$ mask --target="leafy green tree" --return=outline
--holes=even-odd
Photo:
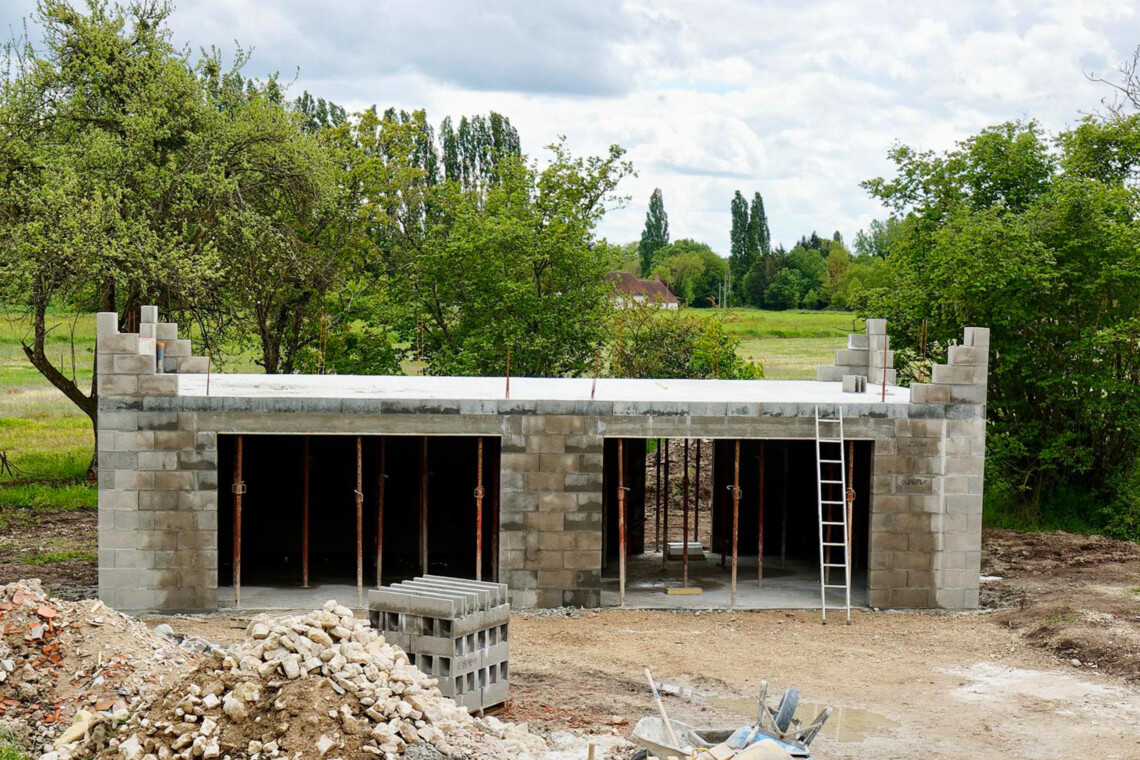
[[[241,320],[245,328],[258,328],[247,309],[236,314],[228,305],[240,292],[229,285],[267,265],[266,258],[283,256],[294,265],[316,246],[334,186],[332,164],[317,149],[301,113],[284,106],[276,81],[251,82],[240,75],[243,55],[227,70],[214,50],[196,63],[172,45],[167,22],[172,7],[162,2],[132,4],[125,8],[92,1],[84,13],[59,0],[43,0],[31,20],[42,32],[42,47],[20,38],[5,47],[7,74],[0,87],[0,274],[7,302],[23,304],[31,317],[32,335],[24,350],[33,366],[96,422],[97,386],[86,392],[44,353],[45,315],[49,307],[119,311],[123,328],[134,328],[142,302],[156,302],[170,312],[192,313],[201,326]],[[304,218],[303,230],[291,226]]]
[[[1134,482],[1140,439],[1140,234],[1138,198],[1119,168],[1135,162],[1140,154],[1121,155],[1120,122],[1089,119],[1059,139],[1059,157],[1034,123],[1010,123],[987,129],[942,155],[900,147],[891,152],[897,168],[896,178],[871,180],[864,185],[895,213],[906,217],[887,257],[891,283],[871,293],[864,311],[892,319],[892,339],[901,350],[914,350],[925,319],[931,343],[942,346],[959,337],[963,324],[991,327],[987,485],[990,506],[1000,497],[1013,499],[1031,523],[1076,492],[1080,518],[1088,524],[1135,536],[1140,529],[1140,497]]]
[[[718,295],[718,286],[722,283],[727,267],[726,261],[715,253],[707,244],[690,239],[680,239],[659,250],[657,256],[660,262],[653,273],[671,285],[685,304],[697,307],[714,306]]]
[[[797,269],[790,267],[785,267],[778,272],[764,292],[765,304],[768,308],[780,310],[795,308],[799,306],[803,296],[809,288],[803,276]]]
[[[639,255],[641,264],[640,273],[641,277],[648,277],[657,263],[656,255],[659,250],[669,244],[669,237],[668,218],[664,208],[662,192],[658,187],[651,195],[644,228],[639,245]]]
[[[521,142],[517,131],[511,124],[509,118],[493,111],[486,116],[461,117],[458,126],[454,126],[450,117],[446,117],[441,124],[439,132],[439,144],[443,178],[469,188],[480,187],[496,180],[498,175],[497,165],[501,160],[521,156]],[[428,144],[434,145],[434,137],[428,128],[420,128],[427,137]]]
[[[614,316],[609,371],[611,377],[634,378],[695,378],[758,379],[763,377],[763,369],[760,364],[741,357],[737,352],[741,340],[726,330],[723,318],[716,311],[707,317],[695,317],[691,313],[663,310],[644,303],[618,310]]]
[[[855,251],[858,256],[871,256],[885,259],[889,254],[892,244],[898,234],[899,220],[893,216],[889,216],[886,220],[872,220],[867,230],[861,230],[856,233],[854,244]]]
[[[751,251],[754,257],[754,263],[763,262],[767,274],[771,276],[770,262],[771,246],[769,225],[761,193],[755,192],[751,204],[748,223]]]
[[[786,268],[796,271],[800,275],[801,286],[800,295],[801,299],[810,290],[816,290],[817,296],[828,289],[830,278],[827,261],[823,252],[817,249],[804,248],[798,245],[788,255],[786,261]],[[830,240],[824,247],[830,250]]]
[[[428,372],[435,374],[496,375],[505,373],[508,348],[512,374],[524,376],[566,376],[592,371],[598,350],[607,337],[608,318],[612,310],[612,286],[604,276],[617,262],[617,248],[595,243],[594,232],[607,209],[626,200],[616,195],[617,185],[633,170],[616,145],[603,157],[577,158],[556,142],[549,164],[541,168],[520,158],[502,157],[497,167],[499,182],[474,190],[450,181],[434,191],[422,236],[412,231],[394,241],[388,267],[392,289],[407,307],[401,330],[410,340],[421,335]]]
[[[737,303],[744,303],[746,277],[757,260],[758,238],[761,233],[759,221],[755,226],[750,216],[748,203],[740,191],[736,191],[731,204],[731,217],[732,225],[730,239],[729,269],[731,277],[731,292]],[[759,208],[762,213],[762,200]]]

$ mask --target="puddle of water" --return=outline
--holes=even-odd
[[[877,713],[861,709],[833,706],[832,713],[818,736],[830,741],[849,743],[860,742],[872,736],[882,735],[895,730],[900,726],[897,722]],[[755,698],[725,697],[707,697],[706,700],[710,706],[741,716],[750,722],[755,720],[757,703]],[[795,715],[806,727],[827,705],[820,703],[800,702]]]

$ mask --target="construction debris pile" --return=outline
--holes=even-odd
[[[302,616],[254,619],[242,641],[226,650],[211,650],[194,670],[162,692],[145,696],[126,722],[113,732],[97,730],[108,718],[99,715],[72,744],[59,744],[41,760],[66,760],[94,755],[123,760],[313,758],[356,758],[372,756],[393,760],[405,754],[424,760],[445,756],[492,760],[529,760],[545,753],[545,741],[529,733],[526,726],[503,723],[494,718],[475,718],[439,693],[434,681],[410,664],[404,651],[390,644],[365,621],[357,620],[349,609],[330,601],[323,608]]]
[[[23,724],[28,730],[28,742],[35,747],[48,746],[80,716],[98,713],[115,718],[125,717],[145,694],[154,694],[162,685],[172,683],[200,659],[197,654],[183,650],[172,641],[151,631],[147,626],[96,601],[71,602],[50,598],[36,579],[0,586],[0,699],[0,715],[9,723]]]

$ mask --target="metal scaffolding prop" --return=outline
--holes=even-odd
[[[241,538],[242,516],[242,498],[247,489],[242,477],[243,465],[243,436],[239,434],[236,439],[236,451],[234,475],[234,481],[231,489],[234,496],[233,535],[233,565],[234,599],[235,607],[240,607],[241,581]]]
[[[623,439],[618,439],[618,451],[617,458],[618,478],[617,487],[618,521],[619,561],[619,605],[625,607],[626,577],[626,511],[624,477]]]

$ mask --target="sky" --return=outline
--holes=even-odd
[[[1081,0],[972,1],[832,0],[761,1],[601,0],[350,0],[323,3],[310,0],[179,0],[170,24],[178,45],[253,50],[247,74],[281,73],[296,94],[305,90],[355,110],[371,105],[426,109],[431,121],[496,110],[508,116],[520,132],[524,152],[542,160],[545,146],[563,134],[574,153],[599,154],[615,143],[626,148],[638,174],[621,187],[629,205],[607,215],[599,232],[615,243],[638,239],[651,191],[662,189],[672,238],[695,237],[727,255],[732,193],[763,193],[773,240],[789,247],[803,234],[841,232],[845,240],[885,213],[858,183],[891,172],[886,152],[897,142],[940,151],[990,125],[1031,117],[1054,133],[1099,107],[1109,88],[1088,80],[1085,73],[1107,76],[1140,45],[1140,2]],[[10,32],[34,9],[34,0],[2,0],[0,25]]]

